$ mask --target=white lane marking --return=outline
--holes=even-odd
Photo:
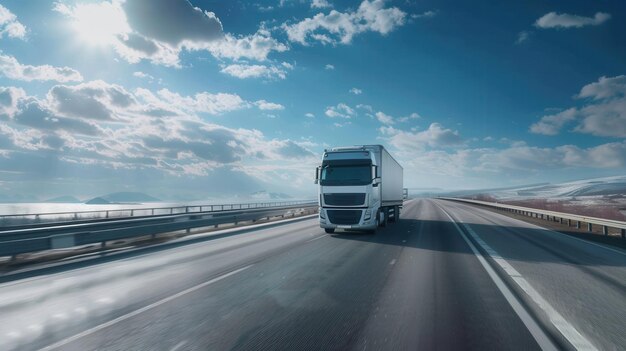
[[[551,341],[549,338],[537,323],[530,315],[507,286],[488,263],[469,239],[465,235],[461,229],[450,215],[442,208],[438,205],[436,205],[450,220],[470,248],[489,276],[503,295],[507,301],[527,328],[542,350],[557,350],[556,346]]]
[[[322,235],[318,237],[307,240],[305,243],[308,243],[322,238],[328,236],[328,234],[323,234],[325,235]]]
[[[186,341],[182,341],[180,342],[171,349],[170,351],[175,351],[179,349],[187,343]]]
[[[390,263],[388,264],[393,265],[396,263],[396,259],[392,259]]]
[[[593,345],[583,336],[562,316],[530,285],[527,280],[496,251],[483,241],[469,225],[461,223],[471,236],[487,253],[512,279],[546,314],[553,325],[577,350],[597,350],[597,348]],[[487,267],[491,268],[454,220],[441,206],[440,208],[450,219],[463,238],[468,244],[481,263],[489,271]],[[539,328],[536,322],[531,318],[533,324]],[[493,273],[496,278],[501,281],[494,271]],[[508,292],[514,297],[507,287]],[[550,343],[551,348],[555,346]],[[542,331],[544,338],[546,336]],[[533,334],[538,342],[537,337]],[[515,299],[518,304],[520,303]]]
[[[578,350],[596,350],[596,348],[583,336],[534,289],[527,280],[494,250],[480,238],[472,228],[465,223],[461,223],[474,239],[515,282],[549,317],[550,321],[573,346]]]
[[[57,349],[69,343],[123,321],[155,308],[168,302],[219,281],[245,270],[253,266],[253,264],[251,264],[212,279],[172,295],[146,306],[94,327],[45,347],[39,350],[42,351]]]

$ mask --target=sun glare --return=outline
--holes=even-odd
[[[105,2],[97,4],[80,4],[71,9],[67,9],[71,12],[72,22],[72,26],[82,40],[92,45],[107,45],[113,43],[118,36],[130,32],[130,28],[126,20],[125,14],[119,6]]]

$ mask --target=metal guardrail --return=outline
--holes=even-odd
[[[475,200],[456,198],[452,198],[440,197],[440,199],[469,203],[490,207],[523,215],[549,220],[558,221],[562,224],[566,224],[571,227],[573,222],[577,229],[581,229],[581,223],[587,223],[587,230],[592,233],[593,225],[598,225],[602,227],[602,231],[604,235],[608,235],[608,229],[611,228],[619,229],[622,239],[626,239],[626,222],[599,218],[553,211],[537,209],[526,207],[511,205]]]
[[[165,207],[139,207],[116,209],[111,209],[80,211],[49,212],[41,213],[30,213],[8,214],[0,215],[0,228],[13,225],[26,225],[57,221],[58,222],[65,222],[100,219],[132,217],[142,217],[160,215],[167,215],[198,212],[212,212],[234,210],[288,206],[308,203],[314,200],[300,200],[298,201],[266,202],[248,203],[213,204],[193,205],[184,205]]]
[[[55,226],[44,226],[37,228],[6,230],[0,231],[0,256],[14,256],[19,254],[46,250],[66,248],[96,243],[100,243],[103,248],[108,241],[145,236],[154,236],[158,234],[183,230],[189,230],[193,228],[216,226],[220,224],[235,223],[246,221],[255,221],[268,217],[285,216],[292,212],[294,216],[297,209],[318,209],[317,201],[287,206],[229,210],[200,212],[150,217],[103,221],[99,222],[75,224],[66,224]]]

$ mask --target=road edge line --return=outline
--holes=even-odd
[[[451,221],[461,236],[468,245],[491,279],[520,319],[529,331],[542,350],[557,350],[559,349],[538,323],[526,309],[521,302],[502,279],[495,271],[471,241],[465,234],[450,214],[437,204],[436,205]]]

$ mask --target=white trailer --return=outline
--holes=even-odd
[[[319,210],[320,226],[329,233],[333,233],[337,228],[352,230],[363,230],[373,232],[379,226],[386,226],[388,222],[395,222],[399,217],[399,213],[403,200],[403,170],[401,166],[382,145],[362,145],[364,146],[341,147],[325,150],[322,160],[322,165],[317,168],[316,175],[316,181],[319,185]]]

